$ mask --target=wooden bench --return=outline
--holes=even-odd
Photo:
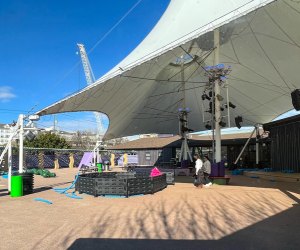
[[[209,177],[209,179],[211,179],[213,184],[222,185],[228,185],[230,180],[230,177],[225,175],[224,177]]]

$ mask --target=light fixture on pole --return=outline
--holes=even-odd
[[[180,162],[182,160],[186,160],[189,158],[192,162],[192,157],[189,150],[187,138],[188,133],[193,131],[192,129],[188,128],[188,114],[190,111],[190,109],[188,108],[181,108],[177,111],[179,111],[179,133],[181,137],[182,142],[180,154],[179,158]]]
[[[223,64],[216,64],[218,65],[205,67],[206,75],[208,76],[208,80],[212,90],[212,108],[210,113],[212,114],[211,118],[212,126],[212,138],[213,158],[214,162],[221,162],[221,129],[222,125],[226,125],[221,118],[221,111],[224,109],[220,103],[224,99],[221,95],[220,87],[224,87],[225,85],[226,75],[231,72],[231,67]],[[214,62],[217,63],[219,62],[219,54],[218,50],[219,46],[219,35],[218,30],[215,30],[214,33],[215,46],[216,46]]]
[[[236,107],[236,105],[232,104],[234,103],[229,102],[229,107],[235,109]]]
[[[202,100],[209,100],[210,102],[211,98],[205,93],[203,93],[202,98]]]
[[[242,116],[239,116],[235,117],[235,123],[237,128],[240,129],[241,128],[241,124],[243,121],[243,120]]]
[[[223,101],[224,98],[219,94],[217,94],[216,97],[219,101]]]
[[[205,126],[205,127],[207,130],[211,130],[212,128],[212,127],[208,122]]]
[[[220,126],[224,128],[225,126],[226,128],[226,123],[225,122],[221,120],[219,123]]]

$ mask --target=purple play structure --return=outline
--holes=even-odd
[[[90,167],[92,164],[93,156],[93,152],[85,152],[82,158],[78,167],[80,169],[83,165],[88,166]]]
[[[224,177],[225,175],[225,165],[223,161],[218,163],[213,163],[211,167],[211,175],[209,176],[214,177]]]

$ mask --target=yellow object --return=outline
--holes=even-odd
[[[59,164],[58,159],[55,159],[54,162],[54,169],[59,169]]]
[[[125,167],[128,163],[128,154],[125,153],[123,156],[123,167]]]
[[[74,168],[74,154],[72,153],[70,153],[69,158],[69,168]]]
[[[39,152],[38,155],[38,161],[39,165],[38,166],[40,169],[44,169],[44,153],[43,152]]]
[[[110,161],[111,167],[113,167],[115,166],[115,153],[114,155],[112,152]]]

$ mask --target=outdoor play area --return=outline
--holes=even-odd
[[[97,23],[105,24],[103,16],[114,19],[127,1],[120,1],[113,6],[113,15],[101,5],[84,3],[75,9],[59,6],[70,3],[66,0],[52,7],[64,15],[56,20],[53,9],[42,17],[50,17],[58,27],[49,28],[50,33],[61,26],[65,28],[65,21],[74,18],[74,22],[56,37],[64,38],[70,32],[73,41],[90,26],[87,52],[83,44],[77,43],[77,62],[59,82],[59,87],[46,81],[54,74],[47,60],[55,57],[56,68],[63,68],[68,61],[54,35],[49,41],[43,37],[48,30],[40,27],[30,33],[30,41],[40,40],[31,37],[38,30],[44,30],[39,37],[45,42],[54,42],[36,49],[38,55],[47,50],[37,62],[41,62],[40,84],[31,89],[24,100],[33,104],[42,91],[50,96],[41,101],[43,108],[35,104],[28,112],[25,108],[9,110],[18,114],[12,122],[0,125],[0,250],[13,249],[45,249],[166,250],[233,249],[242,250],[275,249],[300,250],[300,142],[300,99],[299,67],[300,63],[300,0],[225,0],[221,1],[189,0],[170,0],[156,24],[150,25],[149,17],[142,19],[147,14],[157,14],[154,7],[163,8],[155,1],[139,0],[91,47]],[[57,127],[57,117],[65,115],[68,119],[64,124],[70,128],[76,123],[68,113],[78,116],[84,126],[94,122],[94,131],[64,131]],[[127,17],[131,23],[129,32],[118,31],[118,40],[104,44],[105,40]],[[88,56],[101,44],[101,53],[91,55],[98,57],[98,69],[102,76],[95,78]],[[10,92],[10,86],[0,86],[0,104],[18,96]],[[76,13],[85,14],[87,4],[100,12],[77,18]],[[74,69],[78,69],[78,84],[74,94],[67,80],[74,86]],[[32,5],[35,14],[47,9],[50,2],[37,8]],[[129,50],[138,44],[124,59],[122,44]],[[134,20],[129,13],[143,9]],[[35,71],[28,70],[26,65],[24,75],[36,75]],[[79,84],[83,72],[86,82],[84,88]],[[138,26],[148,32],[142,35],[137,33]],[[129,38],[136,38],[134,45],[127,44]],[[47,84],[54,88],[51,92],[44,89]],[[108,71],[110,62],[115,66]]]
[[[230,181],[230,185],[214,185],[210,188],[198,190],[192,185],[193,177],[177,176],[175,185],[170,185],[165,189],[154,194],[134,196],[127,198],[109,196],[109,197],[100,196],[96,198],[92,195],[84,194],[77,194],[83,199],[73,199],[52,189],[67,187],[74,181],[74,177],[77,173],[77,169],[64,168],[52,171],[57,174],[55,178],[44,178],[40,175],[35,176],[35,193],[17,198],[11,198],[5,190],[8,181],[0,177],[0,199],[1,203],[0,216],[0,224],[2,240],[0,249],[100,249],[125,249],[202,249],[237,249],[236,246],[241,249],[299,249],[298,233],[300,229],[298,220],[299,210],[300,191],[299,182],[289,182],[271,181],[259,178],[252,178],[241,175],[233,175]],[[51,201],[52,204],[36,201],[36,197]]]

